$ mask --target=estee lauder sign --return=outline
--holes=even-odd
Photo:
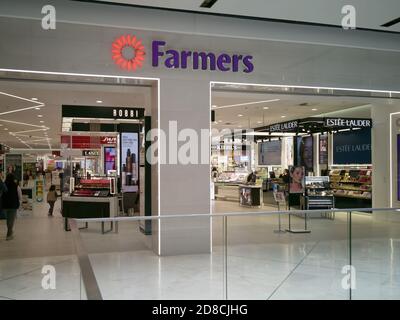
[[[368,128],[372,127],[372,120],[370,119],[364,119],[344,118],[326,118],[325,121],[325,127],[329,127],[330,128],[334,127],[343,128]]]
[[[296,131],[296,130],[298,127],[298,120],[296,120],[292,121],[274,124],[269,126],[268,129],[269,132],[289,132]]]

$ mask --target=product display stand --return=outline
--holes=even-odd
[[[292,229],[291,222],[291,218],[292,214],[289,214],[288,221],[288,229],[286,229],[287,232],[294,233],[310,233],[311,231],[307,229],[307,213],[304,213],[304,229]],[[291,204],[294,204],[290,201],[296,200],[290,198],[290,193],[289,195],[288,208],[290,210]],[[298,202],[293,202],[296,203]]]
[[[286,229],[287,232],[294,233],[309,233],[312,231],[307,229],[307,213],[305,213],[304,216],[304,229],[292,229],[291,224],[291,214],[289,214],[289,220],[288,225],[289,223],[288,229]]]
[[[286,210],[287,206],[287,205],[284,194],[283,192],[274,192],[274,198],[278,207],[278,211],[281,211],[281,206],[283,206]],[[281,215],[279,212],[278,217],[278,222],[279,228],[278,230],[274,230],[274,233],[286,233],[286,231],[281,229]]]
[[[284,230],[282,230],[281,225],[281,215],[279,212],[278,217],[278,223],[279,227],[278,230],[274,230],[274,233],[286,233],[286,231]],[[280,202],[277,202],[278,207],[278,211],[280,211]]]

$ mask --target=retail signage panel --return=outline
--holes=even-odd
[[[116,107],[106,107],[92,106],[62,105],[62,117],[75,118],[80,118],[103,119],[140,119],[144,117],[144,107],[130,107],[126,106]]]
[[[303,136],[301,137],[296,137],[296,164],[305,167],[306,172],[313,172],[313,136]]]
[[[343,118],[326,118],[324,123],[325,127],[332,128],[371,128],[372,126],[372,120],[370,119],[363,119]]]
[[[5,154],[5,164],[6,174],[11,172],[18,181],[22,181],[22,154]]]
[[[100,143],[103,144],[117,144],[117,137],[115,136],[103,136],[101,137],[100,138]]]
[[[319,164],[328,164],[328,136],[326,135],[320,135],[319,138]]]
[[[139,137],[138,133],[134,132],[126,132],[121,134],[121,161],[122,171],[121,169],[122,177],[122,192],[133,192],[138,191],[138,184],[137,186],[139,172],[138,167]]]
[[[294,132],[297,130],[298,126],[298,120],[294,120],[296,121],[292,121],[280,123],[272,125],[269,126],[268,129],[269,132]]]
[[[85,136],[81,135],[71,136],[61,136],[61,142],[65,148],[80,149],[100,149],[102,145],[115,144],[117,143],[117,137],[113,136]]]
[[[258,147],[259,147],[258,152],[258,164],[261,165],[281,165],[281,163],[282,147],[281,149],[282,144],[280,140],[275,140],[277,141],[269,141],[260,143]]]
[[[300,194],[304,193],[305,185],[305,168],[302,166],[289,166],[289,173],[290,177],[289,182],[289,193],[296,193]]]
[[[99,156],[100,154],[98,150],[83,150],[82,155],[85,156]]]
[[[360,129],[360,130],[335,133],[333,136],[333,164],[371,164],[372,159],[371,154],[371,128]]]
[[[115,64],[122,69],[129,71],[134,71],[138,68],[142,68],[146,58],[146,53],[150,48],[151,52],[151,65],[156,68],[163,67],[170,69],[181,69],[204,70],[226,72],[239,72],[250,73],[254,71],[253,56],[248,54],[231,53],[223,52],[215,53],[208,50],[199,50],[193,49],[185,50],[173,48],[171,44],[163,40],[153,40],[149,49],[143,45],[142,40],[133,35],[128,34],[120,36],[114,40],[111,46],[111,56]]]
[[[107,173],[111,170],[116,170],[116,148],[114,147],[104,147],[104,164],[105,174],[109,174]]]

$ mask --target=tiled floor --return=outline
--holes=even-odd
[[[227,286],[229,299],[349,299],[349,291],[342,288],[343,275],[342,268],[350,262],[347,218],[346,214],[337,214],[336,220],[312,219],[308,222],[312,233],[306,234],[276,233],[278,217],[274,216],[264,217],[260,216],[228,218],[228,233]],[[100,226],[92,224],[88,230],[81,230],[82,238],[87,248],[104,299],[223,299],[223,253],[221,239],[221,219],[215,219],[213,226],[213,253],[205,254],[158,257],[148,248],[149,240],[139,232],[137,223],[120,223],[119,233],[100,234]],[[79,266],[75,255],[71,233],[63,231],[63,222],[59,214],[48,219],[45,204],[36,204],[32,217],[22,217],[17,220],[15,240],[6,242],[4,221],[0,221],[0,299],[79,299],[85,296],[81,283]],[[354,214],[352,221],[352,263],[355,267],[356,288],[352,292],[353,299],[400,299],[400,223],[379,222],[366,215]],[[43,290],[42,285],[42,267],[47,264],[54,265],[57,273],[56,290]],[[213,212],[248,211],[235,203],[222,201],[214,203]],[[300,227],[304,220],[294,217],[294,223]],[[288,222],[285,216],[281,221],[286,228]]]

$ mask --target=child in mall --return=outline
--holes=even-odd
[[[55,203],[57,199],[57,196],[56,189],[55,185],[51,185],[51,186],[47,194],[47,201],[49,205],[49,210],[48,215],[49,217],[53,216],[53,212]]]

